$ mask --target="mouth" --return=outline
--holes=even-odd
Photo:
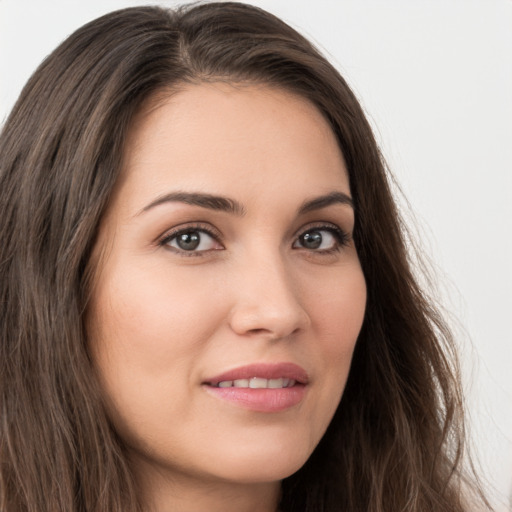
[[[298,404],[303,400],[309,380],[307,373],[304,369],[293,363],[287,363],[269,364],[263,363],[261,364],[253,364],[235,369],[206,380],[202,384],[208,393],[232,405],[253,411],[270,413],[283,411],[289,409]]]
[[[224,388],[239,388],[262,389],[281,389],[295,386],[297,382],[295,379],[284,378],[270,379],[259,377],[252,377],[248,379],[225,380],[219,382],[213,387]]]
[[[306,385],[309,380],[307,372],[300,366],[294,363],[288,362],[281,363],[261,363],[251,364],[233,369],[206,380],[202,383],[212,387],[229,388],[233,387],[238,388],[263,389],[278,389],[292,387],[298,384]]]

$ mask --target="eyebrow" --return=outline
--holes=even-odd
[[[336,204],[341,204],[349,206],[353,209],[354,207],[353,201],[351,197],[347,194],[339,191],[332,191],[334,192],[305,201],[298,210],[299,214],[303,214],[308,213],[312,211],[318,210]]]
[[[174,192],[160,196],[141,210],[137,215],[139,215],[155,207],[168,202],[179,202],[218,211],[222,211],[235,214],[239,216],[245,215],[245,209],[240,203],[235,200],[220,196],[217,196],[209,194],[189,192]]]
[[[236,200],[225,197],[208,194],[191,192],[173,192],[158,197],[135,215],[139,215],[157,206],[170,202],[179,202],[213,210],[226,212],[241,216],[245,215],[246,211],[243,205]],[[343,192],[338,191],[334,191],[327,194],[306,201],[298,208],[298,214],[301,215],[317,210],[325,208],[334,204],[342,204],[354,208],[352,197]]]

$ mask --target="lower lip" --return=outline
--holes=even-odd
[[[306,390],[306,385],[297,384],[288,388],[270,389],[234,388],[236,387],[222,388],[205,385],[204,387],[208,392],[221,399],[243,408],[258,412],[272,413],[284,411],[298,404],[303,400]]]

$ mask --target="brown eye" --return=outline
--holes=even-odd
[[[323,228],[313,228],[303,232],[292,246],[295,248],[301,248],[318,252],[334,250],[346,243],[346,235],[337,228],[331,227],[327,227]]]
[[[198,252],[211,250],[220,248],[218,242],[209,234],[203,230],[195,229],[188,229],[174,234],[166,239],[164,243],[170,247],[179,251],[192,252]]]
[[[176,237],[176,244],[180,249],[185,250],[194,250],[200,245],[201,241],[201,237],[199,233],[195,232],[191,232],[187,233],[182,233]]]
[[[319,231],[315,231],[309,232],[303,234],[298,238],[303,247],[309,249],[318,249],[322,245],[323,239],[323,234]]]

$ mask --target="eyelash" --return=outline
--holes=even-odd
[[[180,235],[192,232],[200,232],[205,233],[221,245],[220,239],[221,237],[220,233],[212,229],[208,224],[196,223],[182,227],[176,228],[165,234],[158,243],[159,246],[166,248],[182,256],[189,257],[196,257],[201,256],[206,252],[211,252],[209,251],[187,251],[168,246],[171,241]]]
[[[339,251],[350,243],[350,235],[336,225],[328,223],[322,223],[315,225],[310,225],[305,229],[304,229],[297,235],[296,240],[297,240],[306,233],[314,231],[326,231],[333,235],[337,243],[332,248],[317,250],[309,250],[312,253],[323,255],[328,255]],[[301,249],[308,250],[306,247]]]
[[[218,243],[222,245],[221,240],[221,235],[218,231],[214,230],[207,224],[197,223],[174,229],[167,233],[158,241],[158,246],[165,247],[182,256],[189,257],[197,257],[202,256],[206,253],[216,249],[197,251],[190,251],[182,250],[169,246],[170,242],[180,235],[192,232],[201,232],[205,233]],[[294,243],[307,233],[313,231],[326,231],[332,234],[337,242],[334,247],[327,249],[315,250],[302,247],[298,249],[303,249],[309,252],[321,255],[327,255],[337,252],[342,248],[348,245],[350,241],[350,235],[336,225],[327,223],[322,223],[315,225],[310,225],[306,228],[300,231],[296,237]]]

